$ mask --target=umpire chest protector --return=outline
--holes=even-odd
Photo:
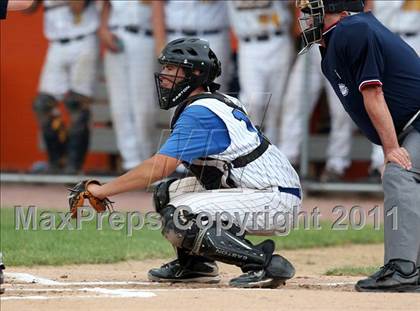
[[[207,190],[225,188],[234,188],[239,186],[232,175],[232,170],[239,169],[245,169],[246,166],[260,157],[269,147],[270,143],[258,129],[253,126],[245,110],[228,97],[218,92],[200,94],[192,97],[178,106],[171,121],[171,129],[173,130],[178,119],[186,107],[190,105],[198,105],[206,107],[222,119],[226,126],[231,140],[229,147],[222,153],[196,159],[191,163],[182,162],[189,170],[201,183]]]

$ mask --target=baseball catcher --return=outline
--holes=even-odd
[[[286,158],[251,122],[244,107],[236,98],[217,92],[219,85],[213,82],[221,74],[221,64],[207,41],[196,38],[181,38],[170,42],[163,50],[158,60],[162,67],[161,71],[155,74],[155,78],[160,108],[167,110],[176,107],[171,124],[171,135],[156,154],[125,174],[108,183],[101,185],[95,182],[81,183],[72,190],[71,201],[76,207],[83,197],[95,197],[99,203],[98,211],[108,208],[107,197],[134,189],[144,189],[152,183],[163,179],[175,171],[178,165],[183,164],[193,176],[180,179],[165,179],[156,188],[154,194],[154,205],[162,220],[162,234],[176,249],[177,258],[159,268],[151,269],[148,274],[150,280],[160,282],[220,282],[216,260],[241,267],[244,274],[230,281],[231,286],[248,288],[259,287],[277,287],[294,276],[294,267],[283,257],[274,253],[275,245],[269,238],[256,246],[246,239],[245,234],[272,234],[279,229],[277,219],[286,224],[294,208],[299,208],[301,203],[301,189],[298,176]],[[213,220],[219,218],[230,226],[219,227]]]

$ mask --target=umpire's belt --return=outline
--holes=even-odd
[[[166,33],[169,34],[181,34],[188,37],[192,37],[192,36],[196,37],[202,35],[212,35],[221,33],[224,30],[220,29],[216,29],[206,30],[200,31],[183,29],[181,30],[170,29],[166,29]]]
[[[259,157],[267,150],[270,143],[265,137],[261,137],[262,140],[259,146],[249,153],[243,156],[237,158],[231,162],[234,168],[238,168],[246,166],[246,165],[255,160]]]
[[[135,34],[144,33],[144,35],[148,36],[152,36],[153,35],[153,31],[149,29],[144,29],[136,25],[128,25],[124,26],[113,26],[109,27],[110,30],[123,29],[128,32]]]
[[[271,37],[276,36],[282,36],[285,32],[281,30],[278,30],[272,33],[266,33],[258,35],[249,36],[245,36],[241,37],[241,40],[245,42],[256,41],[268,41]]]

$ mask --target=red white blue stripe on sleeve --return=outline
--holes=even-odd
[[[370,80],[366,80],[360,83],[359,88],[360,93],[363,89],[364,88],[368,86],[372,86],[374,85],[381,86],[383,85],[381,81],[377,79],[374,79]]]

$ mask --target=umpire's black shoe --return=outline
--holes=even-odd
[[[189,282],[212,283],[216,283],[220,282],[220,278],[217,265],[215,262],[199,261],[190,260],[190,261],[183,265],[181,265],[178,259],[176,259],[158,268],[153,269],[149,270],[148,275],[148,280],[156,282]]]
[[[413,292],[420,291],[420,287],[418,283],[419,279],[419,272],[414,263],[406,260],[394,259],[396,260],[391,260],[377,272],[368,278],[358,281],[355,286],[355,289],[360,292]]]

